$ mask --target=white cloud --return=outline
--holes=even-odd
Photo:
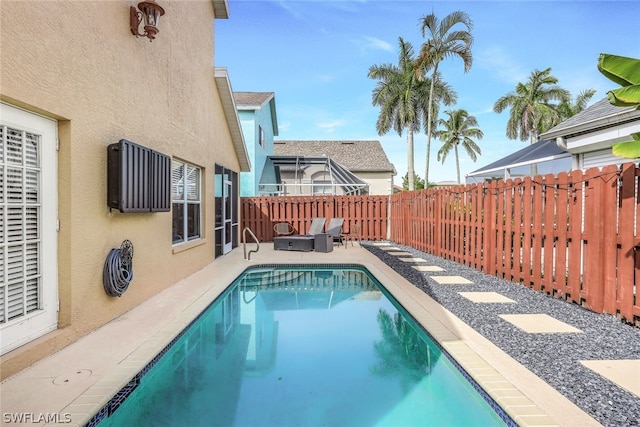
[[[287,121],[283,122],[279,122],[278,125],[278,129],[279,133],[285,131],[289,130],[291,127],[291,123],[290,121]]]
[[[322,130],[327,133],[333,133],[336,129],[341,127],[345,125],[346,121],[338,119],[333,119],[335,120],[331,120],[320,122],[315,123],[316,126]]]
[[[381,50],[391,52],[395,51],[393,45],[383,40],[373,37],[363,36],[364,42],[362,45],[365,49],[366,48]]]
[[[491,106],[484,109],[473,112],[470,112],[470,114],[476,116],[492,113],[494,113],[493,107]]]

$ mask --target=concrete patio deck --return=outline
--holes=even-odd
[[[368,250],[358,247],[337,247],[330,253],[275,251],[270,243],[263,243],[259,252],[252,255],[252,261],[244,261],[242,248],[238,248],[94,332],[2,382],[0,394],[4,424],[12,416],[22,414],[58,414],[58,421],[71,421],[65,425],[84,425],[98,411],[196,316],[206,307],[248,266],[268,263],[291,264],[357,263],[366,267],[423,326],[520,426],[594,426],[600,424],[542,380],[404,278]],[[610,364],[601,370],[623,378],[631,377],[636,366],[628,364]],[[44,426],[42,421],[23,424]]]

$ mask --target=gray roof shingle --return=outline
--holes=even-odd
[[[602,120],[607,119],[607,123],[611,125],[616,124],[617,120],[622,113],[626,115],[637,107],[620,107],[612,105],[606,97],[605,97],[579,113],[565,120],[559,124],[540,135],[540,139],[546,139],[551,136],[560,135],[566,135],[571,134],[571,129],[580,126],[584,126],[591,122],[594,122],[593,129],[603,126]]]
[[[234,90],[233,94],[235,102],[237,107],[244,107],[259,108],[265,103],[274,97],[274,92],[235,92]]]
[[[375,140],[280,140],[274,142],[274,154],[281,156],[326,156],[331,158],[347,168],[351,171],[388,172],[396,173],[394,165],[390,162],[379,141]]]

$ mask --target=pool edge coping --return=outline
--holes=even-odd
[[[295,261],[244,264],[236,263],[231,274],[236,278],[248,269],[267,264],[290,265],[357,265],[364,268],[383,285],[404,308],[456,361],[517,424],[523,426],[578,425],[582,426],[599,425],[595,420],[558,392],[466,324],[365,249],[359,261],[343,262],[296,259]],[[215,283],[208,287],[165,324],[162,330],[158,330],[75,399],[60,412],[71,414],[73,424],[86,425],[140,372],[206,308],[227,289],[234,279],[225,284]],[[561,412],[570,414],[571,423],[559,423],[531,393],[521,389],[530,389],[532,381],[536,382],[535,388],[546,388],[547,400],[551,399],[563,407]],[[519,367],[510,375],[505,375],[505,362],[510,368]],[[211,263],[199,272],[206,270],[216,263]]]

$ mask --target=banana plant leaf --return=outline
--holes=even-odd
[[[640,158],[640,132],[631,134],[633,141],[628,141],[615,144],[612,145],[612,151],[615,156],[632,159],[636,159]]]
[[[636,85],[631,85],[612,90],[607,93],[609,101],[612,105],[623,107],[627,106],[640,105],[640,84],[634,84]]]
[[[597,65],[599,71],[609,79],[623,86],[635,85],[640,84],[640,59],[625,57],[609,54],[601,53]]]
[[[630,141],[626,142],[618,143],[612,145],[612,151],[615,156],[625,158],[632,159],[636,159],[640,158],[640,141]]]

